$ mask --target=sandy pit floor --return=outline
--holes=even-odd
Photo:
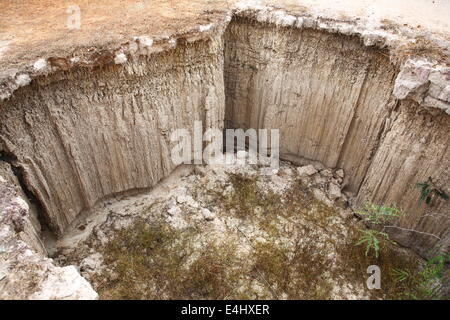
[[[93,213],[76,222],[69,233],[54,245],[54,256],[61,265],[73,264],[79,267],[81,274],[90,281],[103,299],[362,299],[395,298],[402,294],[404,288],[395,284],[391,276],[391,269],[416,265],[416,256],[396,246],[386,245],[379,258],[365,255],[363,246],[355,246],[361,229],[365,227],[348,206],[348,199],[340,191],[343,172],[313,166],[297,167],[286,162],[271,175],[264,175],[258,166],[242,165],[225,166],[215,165],[180,168],[152,191],[105,202]],[[379,265],[383,277],[381,290],[369,290],[365,284],[369,276],[366,269],[371,265]]]

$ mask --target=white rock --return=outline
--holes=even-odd
[[[188,200],[188,196],[184,195],[179,195],[181,196],[178,196],[176,200],[177,200],[178,203],[182,204],[187,202]]]
[[[317,173],[319,171],[312,165],[308,165],[306,166],[299,167],[298,166],[297,171],[299,175],[299,176],[304,177],[313,175]]]
[[[331,202],[327,197],[325,193],[321,190],[319,189],[315,189],[315,187],[312,191],[316,199],[330,205],[331,203]]]
[[[199,208],[199,203],[192,198],[191,196],[187,195],[181,195],[177,197],[177,201],[178,203],[187,205],[194,208]]]
[[[120,53],[116,55],[114,59],[115,64],[122,64],[126,62],[127,62],[127,58],[125,54],[124,53]]]
[[[393,93],[398,99],[403,99],[410,98],[420,103],[422,102],[425,94],[428,89],[429,85],[429,77],[432,66],[428,61],[419,60],[419,61],[412,60],[408,60],[402,68],[397,77],[395,81]]]
[[[87,280],[80,276],[77,270],[74,266],[69,266],[62,268],[55,268],[48,276],[37,293],[31,296],[31,299],[42,300],[71,300],[75,299],[90,300],[94,300],[98,299],[98,294],[93,289]]]
[[[103,259],[102,255],[99,253],[94,253],[83,259],[80,265],[80,269],[84,271],[94,271],[100,269],[102,265]]]
[[[70,62],[74,64],[79,62],[80,60],[80,58],[78,57],[72,57],[71,59],[70,57]]]
[[[20,87],[28,85],[31,81],[31,78],[26,74],[22,74],[18,76],[17,76],[16,80],[16,84]]]
[[[181,214],[182,212],[182,211],[178,206],[174,206],[170,208],[169,208],[167,212],[170,214],[168,215],[174,215]]]
[[[147,36],[141,36],[137,38],[138,41],[140,46],[142,46],[144,48],[151,47],[153,44],[153,39]]]
[[[199,31],[202,32],[210,30],[213,26],[213,24],[211,23],[207,25],[200,25],[199,27]]]
[[[210,210],[206,208],[202,208],[201,211],[202,214],[205,220],[210,221],[214,220],[215,218],[215,214],[210,211]]]
[[[340,178],[344,178],[344,176],[345,174],[343,169],[338,169],[336,172],[336,176]]]
[[[339,186],[333,183],[330,183],[329,185],[328,194],[330,199],[333,200],[340,198],[342,195],[341,190]]]
[[[39,71],[45,69],[47,67],[47,63],[45,59],[41,58],[42,59],[38,59],[33,65],[33,68],[37,71]]]

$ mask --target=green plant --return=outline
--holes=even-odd
[[[401,216],[402,212],[394,206],[392,207],[374,204],[370,203],[366,203],[363,209],[357,211],[357,213],[361,215],[365,221],[380,225],[384,224],[392,220]]]
[[[396,282],[403,282],[411,278],[412,276],[411,272],[408,270],[394,268],[393,270],[392,268],[392,275],[393,275]]]
[[[359,240],[355,245],[358,246],[364,244],[366,248],[365,253],[366,257],[373,249],[376,258],[378,258],[381,248],[385,242],[389,242],[394,243],[389,238],[389,234],[375,230],[368,229],[370,230],[359,230],[363,234]]]
[[[442,299],[445,294],[445,286],[448,285],[449,276],[449,272],[446,266],[447,263],[450,263],[450,254],[441,254],[429,260],[422,268],[418,268],[414,271],[403,269],[393,269],[392,273],[396,282],[401,283],[405,285],[405,289],[403,296],[409,299],[421,300],[426,299]]]
[[[441,189],[436,187],[433,182],[431,177],[429,177],[427,181],[419,183],[416,184],[417,187],[421,189],[420,201],[425,201],[426,205],[431,205],[434,198],[439,197],[445,200],[449,200],[449,196]]]
[[[441,254],[439,255],[434,257],[427,262],[427,267],[425,270],[427,276],[430,277],[434,277],[439,279],[443,279],[446,271],[445,266],[448,263],[450,263],[450,254]]]
[[[392,207],[374,204],[370,203],[366,203],[364,207],[356,212],[361,215],[364,221],[377,225],[381,226],[392,220],[401,216],[402,212],[394,206]],[[367,230],[363,230],[359,229],[363,236],[360,237],[355,245],[365,245],[366,247],[365,253],[366,257],[373,249],[376,258],[378,258],[382,245],[387,241],[393,243],[390,239],[388,234],[384,232],[372,229]]]

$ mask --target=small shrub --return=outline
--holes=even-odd
[[[421,189],[420,201],[425,201],[426,204],[430,206],[432,205],[432,201],[437,197],[448,201],[449,197],[442,189],[436,187],[433,182],[431,177],[429,177],[427,181],[419,183],[416,184],[417,187]]]
[[[366,248],[365,253],[366,256],[373,250],[375,254],[375,257],[378,258],[381,248],[384,244],[387,241],[392,243],[394,242],[389,239],[389,235],[386,233],[375,230],[360,230],[360,231],[363,235],[355,245],[357,246],[362,245],[364,244]]]
[[[388,206],[378,205],[370,203],[367,203],[363,209],[357,211],[357,213],[361,215],[365,221],[370,222],[377,225],[382,225],[393,220],[398,217],[402,216],[402,212],[394,206],[390,207]]]
[[[405,285],[405,290],[402,295],[403,298],[418,300],[433,299],[448,299],[448,292],[446,292],[450,275],[446,264],[450,262],[450,254],[441,254],[429,260],[423,268],[417,268],[414,271],[405,269],[393,269],[392,272],[396,282]]]

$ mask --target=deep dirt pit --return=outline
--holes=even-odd
[[[103,298],[399,298],[407,291],[404,284],[393,281],[392,269],[416,269],[418,259],[411,252],[388,245],[377,259],[365,256],[364,247],[355,245],[364,226],[351,212],[368,202],[399,205],[405,213],[390,232],[392,238],[426,258],[449,250],[450,202],[440,201],[433,208],[420,201],[416,184],[432,177],[436,187],[449,193],[450,156],[448,70],[420,60],[404,65],[395,64],[386,46],[393,34],[362,32],[357,23],[292,16],[278,10],[261,9],[223,17],[222,23],[204,25],[184,34],[154,39],[142,36],[123,44],[118,51],[40,60],[32,78],[14,73],[1,88],[9,98],[0,103],[0,173],[16,188],[17,194],[8,191],[6,222],[20,231],[0,230],[8,241],[19,233],[28,237],[25,241],[32,249],[45,251],[41,243],[41,226],[60,238],[56,242],[46,239],[48,251],[63,265],[77,265]],[[194,120],[202,120],[206,128],[276,128],[280,130],[280,157],[297,165],[321,162],[321,171],[304,177],[294,164],[285,163],[273,176],[261,176],[255,167],[200,168],[180,179],[172,177],[178,170],[170,159],[170,132],[179,128],[191,128]],[[7,296],[31,295],[13,282],[23,284],[28,270],[7,260],[0,272]],[[83,293],[96,294],[85,284],[72,295],[53,289],[55,281],[42,289],[42,279],[48,278],[43,270],[29,291],[44,292],[44,297],[83,297]],[[367,266],[379,265],[382,270],[382,290],[366,290]],[[25,265],[31,251],[19,241],[7,254],[23,253]],[[32,221],[22,222],[22,213],[29,213]],[[30,210],[15,195],[28,199]],[[424,57],[429,51],[416,48]],[[39,270],[33,263],[29,270]]]
[[[392,245],[383,246],[380,257],[375,258],[373,254],[365,255],[365,247],[354,246],[365,226],[348,207],[346,197],[338,191],[343,178],[342,173],[328,169],[316,170],[311,167],[298,167],[284,161],[280,168],[268,176],[266,168],[245,164],[228,166],[214,165],[181,168],[149,193],[109,201],[96,209],[96,213],[76,222],[69,233],[57,242],[58,252],[54,255],[59,263],[79,266],[82,275],[89,280],[102,299],[350,299],[401,298],[406,292],[403,285],[395,282],[392,270],[398,268],[414,271],[421,259],[411,252]],[[374,264],[380,266],[383,277],[382,290],[368,290],[366,283],[368,277],[367,268]]]

